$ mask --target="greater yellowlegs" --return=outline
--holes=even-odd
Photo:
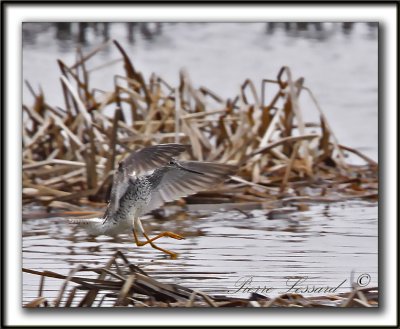
[[[141,216],[159,207],[163,204],[210,188],[226,180],[238,170],[237,166],[231,165],[197,161],[179,161],[174,158],[191,146],[179,144],[161,144],[144,148],[134,152],[120,162],[114,174],[110,200],[102,218],[78,219],[70,219],[70,222],[82,224],[90,235],[107,235],[114,236],[122,233],[133,232],[136,245],[141,246],[149,244],[154,248],[167,253],[172,257],[176,257],[175,253],[157,246],[154,241],[165,236],[177,239],[183,239],[183,237],[170,231],[163,232],[150,239],[144,229],[140,220]],[[139,241],[138,232],[143,235],[146,241]]]

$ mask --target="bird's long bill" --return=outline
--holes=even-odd
[[[180,168],[190,172],[209,176],[213,176],[224,177],[226,180],[230,175],[234,175],[237,171],[238,167],[234,165],[221,164],[217,163],[206,162],[190,161],[180,161],[179,166]]]
[[[177,162],[175,162],[174,165],[178,167],[178,168],[186,171],[189,172],[202,175],[205,175],[205,173],[198,171],[192,169],[186,168],[179,163]]]

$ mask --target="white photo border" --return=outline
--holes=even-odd
[[[269,325],[273,326],[292,325],[313,326],[317,325],[384,326],[397,324],[397,245],[397,136],[396,125],[397,121],[398,61],[398,2],[361,3],[287,4],[215,4],[138,4],[130,3],[106,4],[24,3],[2,3],[4,37],[3,42],[3,67],[5,74],[2,112],[6,118],[3,124],[5,131],[5,173],[6,188],[3,194],[6,211],[3,217],[3,248],[5,264],[3,264],[6,274],[3,278],[3,304],[4,309],[3,325],[14,326],[59,326],[63,325],[98,326],[166,325],[170,326],[197,325],[223,325],[236,326]],[[92,309],[64,310],[53,309],[27,310],[21,306],[21,212],[21,138],[20,134],[22,91],[22,55],[21,26],[24,21],[219,21],[266,21],[375,21],[380,23],[379,42],[380,46],[379,115],[380,206],[379,217],[380,309],[363,310],[359,309],[326,311],[321,309],[306,310],[272,309],[254,310],[242,309],[226,310],[172,309],[130,310],[116,309],[96,310]]]

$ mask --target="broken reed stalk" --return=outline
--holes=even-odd
[[[377,193],[378,167],[375,162],[359,152],[339,143],[315,97],[304,84],[304,78],[294,80],[289,67],[282,67],[275,79],[262,79],[260,95],[254,82],[248,79],[242,84],[236,96],[225,100],[205,87],[194,88],[186,71],[181,71],[179,86],[173,87],[153,73],[147,83],[141,73],[135,68],[126,52],[118,42],[113,42],[121,54],[126,76],[113,76],[115,88],[109,91],[100,91],[95,87],[90,89],[90,59],[109,43],[99,47],[87,55],[79,53],[76,63],[68,66],[59,59],[58,63],[61,73],[61,90],[65,102],[64,109],[50,106],[41,92],[37,93],[27,84],[35,98],[33,106],[24,105],[23,146],[23,204],[38,203],[51,207],[61,200],[81,204],[90,201],[106,202],[115,163],[124,158],[130,151],[153,144],[178,142],[191,144],[193,150],[184,155],[188,159],[240,164],[240,171],[236,174],[246,181],[265,187],[269,191],[258,201],[275,200],[282,197],[282,192],[293,193],[299,181],[325,188],[325,193],[334,192],[345,197],[370,198],[372,193]],[[226,198],[228,202],[241,202],[254,198],[254,191],[243,190],[239,182],[233,180],[228,191],[213,194],[218,198]],[[305,123],[302,112],[303,89],[315,104],[315,121]],[[350,183],[339,191],[335,186],[336,181],[346,178],[350,181],[357,176],[360,180],[357,187]],[[346,162],[344,152],[358,156],[366,164],[355,166]],[[77,172],[77,167],[85,167],[84,171]]]
[[[70,271],[67,276],[48,271],[36,271],[23,268],[23,272],[40,276],[41,280],[38,297],[24,304],[25,308],[49,307],[99,307],[103,306],[112,307],[130,306],[137,307],[246,307],[378,307],[378,287],[361,287],[354,286],[350,292],[333,295],[329,295],[306,297],[299,294],[292,294],[288,293],[273,298],[253,292],[249,298],[242,298],[226,295],[213,296],[204,292],[187,288],[177,284],[165,284],[152,277],[137,266],[130,263],[126,257],[118,250],[110,259],[104,267],[96,268],[89,268],[83,265],[79,265]],[[59,279],[63,281],[56,298],[52,300],[44,296],[46,289],[44,285],[44,278]],[[98,274],[97,279],[93,278],[93,274]],[[86,291],[86,294],[77,293]]]

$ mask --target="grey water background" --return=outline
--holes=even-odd
[[[212,23],[175,23],[127,25],[121,22],[103,26],[56,25],[48,23],[25,23],[23,27],[23,79],[29,81],[35,89],[41,86],[49,104],[63,106],[63,101],[59,78],[60,73],[56,61],[58,57],[68,64],[76,62],[75,50],[79,42],[85,54],[96,47],[107,37],[117,39],[131,56],[134,66],[147,78],[153,71],[174,86],[178,85],[180,68],[186,68],[195,86],[205,86],[223,97],[235,97],[243,81],[249,77],[258,87],[263,78],[274,79],[282,65],[289,65],[295,78],[303,76],[320,103],[340,143],[358,149],[376,161],[378,157],[378,28],[372,24],[358,23],[354,24],[326,23],[320,24]],[[209,292],[245,296],[249,291],[236,291],[247,277],[252,279],[251,287],[273,287],[271,295],[286,291],[288,276],[309,277],[305,284],[334,286],[347,279],[339,292],[346,291],[350,286],[350,274],[356,281],[359,275],[368,274],[371,278],[370,285],[378,285],[378,208],[375,202],[349,201],[341,203],[312,205],[309,210],[270,218],[262,210],[252,210],[247,217],[236,211],[215,211],[191,212],[183,220],[179,217],[167,220],[146,220],[150,233],[170,230],[185,236],[183,241],[160,239],[160,246],[180,253],[178,260],[170,260],[149,247],[134,248],[131,238],[123,235],[115,240],[105,237],[89,240],[82,229],[66,225],[64,218],[34,219],[23,221],[23,267],[67,273],[76,264],[103,265],[118,248],[128,255],[129,259],[168,282],[174,282]],[[90,78],[91,87],[113,89],[113,74],[123,74],[122,62],[93,72]],[[88,69],[91,70],[121,56],[112,45],[88,61]],[[31,275],[23,274],[23,302],[36,298],[39,279]],[[55,296],[61,282],[49,280],[46,294]],[[23,103],[30,104],[33,100],[28,90],[23,88]],[[309,103],[305,102],[303,111],[314,113]]]

